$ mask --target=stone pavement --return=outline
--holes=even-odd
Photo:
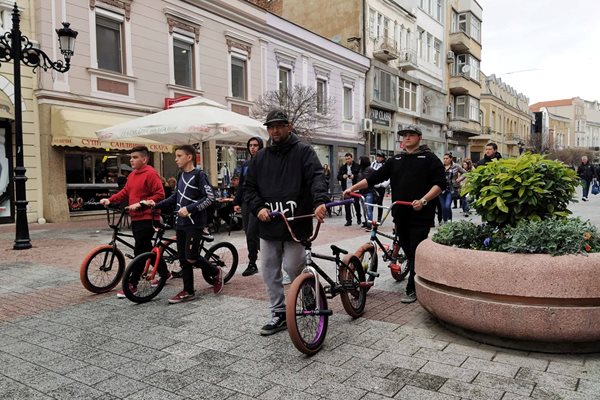
[[[177,280],[167,286],[153,302],[140,305],[117,299],[114,294],[94,295],[84,290],[79,281],[79,263],[93,246],[107,242],[108,234],[104,220],[30,226],[33,249],[13,252],[14,226],[0,226],[0,399],[312,399],[503,399],[600,399],[600,354],[574,355],[519,352],[473,342],[447,331],[416,303],[406,306],[398,301],[406,283],[396,283],[385,269],[370,292],[364,317],[354,320],[345,314],[337,298],[329,301],[334,311],[323,350],[313,357],[305,357],[294,348],[285,332],[268,337],[258,336],[258,330],[269,317],[263,284],[259,276],[244,278],[238,273],[217,297],[197,274],[198,300],[177,305],[168,305],[166,299],[179,290],[181,282]],[[328,253],[331,242],[352,251],[369,238],[358,226],[343,227],[344,217],[334,217],[325,224],[315,247],[317,252]],[[590,202],[571,205],[574,213],[600,225],[600,198],[593,197]],[[239,272],[245,268],[245,240],[240,232],[219,234],[216,241],[228,240],[235,244],[242,258]]]

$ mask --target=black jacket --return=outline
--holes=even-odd
[[[291,134],[287,141],[280,144],[270,144],[267,148],[260,150],[250,162],[244,188],[244,201],[248,203],[251,212],[256,216],[263,207],[273,211],[283,211],[287,217],[314,213],[314,208],[329,201],[321,164],[316,154],[310,145],[300,142],[296,134]],[[259,222],[259,237],[267,240],[282,241],[290,241],[291,237],[282,220],[278,217],[270,222]],[[312,232],[312,219],[301,219],[289,223],[298,239],[308,237]]]
[[[582,179],[586,181],[591,181],[597,175],[594,166],[590,163],[588,162],[587,164],[583,164],[583,163],[578,167],[577,171],[577,175]]]
[[[347,187],[346,179],[343,178],[343,175],[347,173],[347,165],[345,162],[339,169],[338,171],[337,180],[340,181],[342,190],[345,190]],[[351,169],[353,177],[352,182],[353,185],[357,183],[358,181],[358,175],[360,168],[359,164],[358,163],[353,161],[352,166],[351,164]]]
[[[426,145],[422,145],[413,153],[403,152],[387,160],[383,166],[366,179],[370,187],[390,178],[392,201],[411,201],[422,199],[435,184],[444,190],[446,186],[444,167],[441,161]],[[420,211],[416,211],[410,206],[394,206],[393,213],[394,221],[398,223],[407,223],[411,225],[425,225],[430,227],[433,223],[437,199],[431,199]]]
[[[246,160],[242,165],[240,170],[239,181],[238,189],[237,189],[233,203],[234,206],[237,205],[241,206],[244,201],[244,186],[247,173],[250,164],[250,160]],[[250,155],[250,150],[249,146],[251,141],[257,140],[259,144],[259,150],[263,148],[263,142],[262,138],[258,137],[253,137],[247,141],[247,146],[248,152]]]
[[[484,158],[478,161],[476,166],[478,167],[479,166],[485,165],[495,159],[498,160],[503,158],[499,152],[495,152],[497,153],[493,156],[495,157],[489,157],[486,155],[484,155]]]

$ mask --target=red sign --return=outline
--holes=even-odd
[[[179,96],[181,97],[171,98],[165,98],[164,101],[164,109],[168,109],[170,108],[175,104],[182,101],[192,98],[192,96]]]

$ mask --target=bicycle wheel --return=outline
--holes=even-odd
[[[325,339],[328,326],[328,317],[330,313],[319,314],[315,314],[316,304],[315,279],[311,273],[303,273],[293,281],[289,291],[288,296],[288,302],[286,306],[286,321],[289,335],[295,347],[301,352],[308,355],[313,355],[319,351]],[[323,287],[319,283],[318,292],[322,311],[329,311],[327,307],[327,301]]]
[[[228,242],[222,242],[214,245],[207,250],[204,258],[212,265],[220,267],[222,271],[224,284],[226,283],[234,276],[238,263],[238,252],[234,245]],[[208,274],[208,272],[203,267],[202,272],[203,277],[208,284],[213,285],[214,283],[214,277]]]
[[[125,295],[129,300],[138,303],[144,303],[149,301],[155,297],[162,289],[165,285],[168,273],[166,265],[163,259],[161,259],[154,280],[150,279],[150,275],[154,268],[153,266],[156,259],[156,253],[152,252],[147,252],[137,256],[130,262],[125,271],[122,282],[122,288]]]
[[[376,249],[372,243],[364,243],[354,254],[360,261],[362,265],[365,272],[365,275],[368,282],[374,282],[377,273],[378,265],[378,257]],[[369,286],[366,288],[368,293],[371,287]]]
[[[101,245],[91,250],[84,259],[80,267],[80,279],[83,286],[88,290],[94,293],[104,293],[113,289],[121,279],[125,266],[125,258],[121,251],[111,245]]]
[[[400,270],[390,269],[391,274],[394,279],[399,282],[405,279],[409,272],[408,267],[408,261],[405,255],[401,249],[396,259],[396,263],[399,267]]]
[[[360,260],[354,256],[346,256],[342,264],[339,268],[339,282],[342,286],[342,290],[340,296],[344,309],[351,317],[355,318],[359,317],[363,314],[366,303],[366,298],[367,290],[365,286],[361,286],[360,283],[365,281],[364,271]]]

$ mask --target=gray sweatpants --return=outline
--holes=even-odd
[[[282,267],[293,280],[301,273],[305,263],[305,250],[303,245],[290,241],[270,241],[260,238],[261,262],[261,269],[264,282],[267,287],[272,314],[285,312],[285,300],[283,284]]]

